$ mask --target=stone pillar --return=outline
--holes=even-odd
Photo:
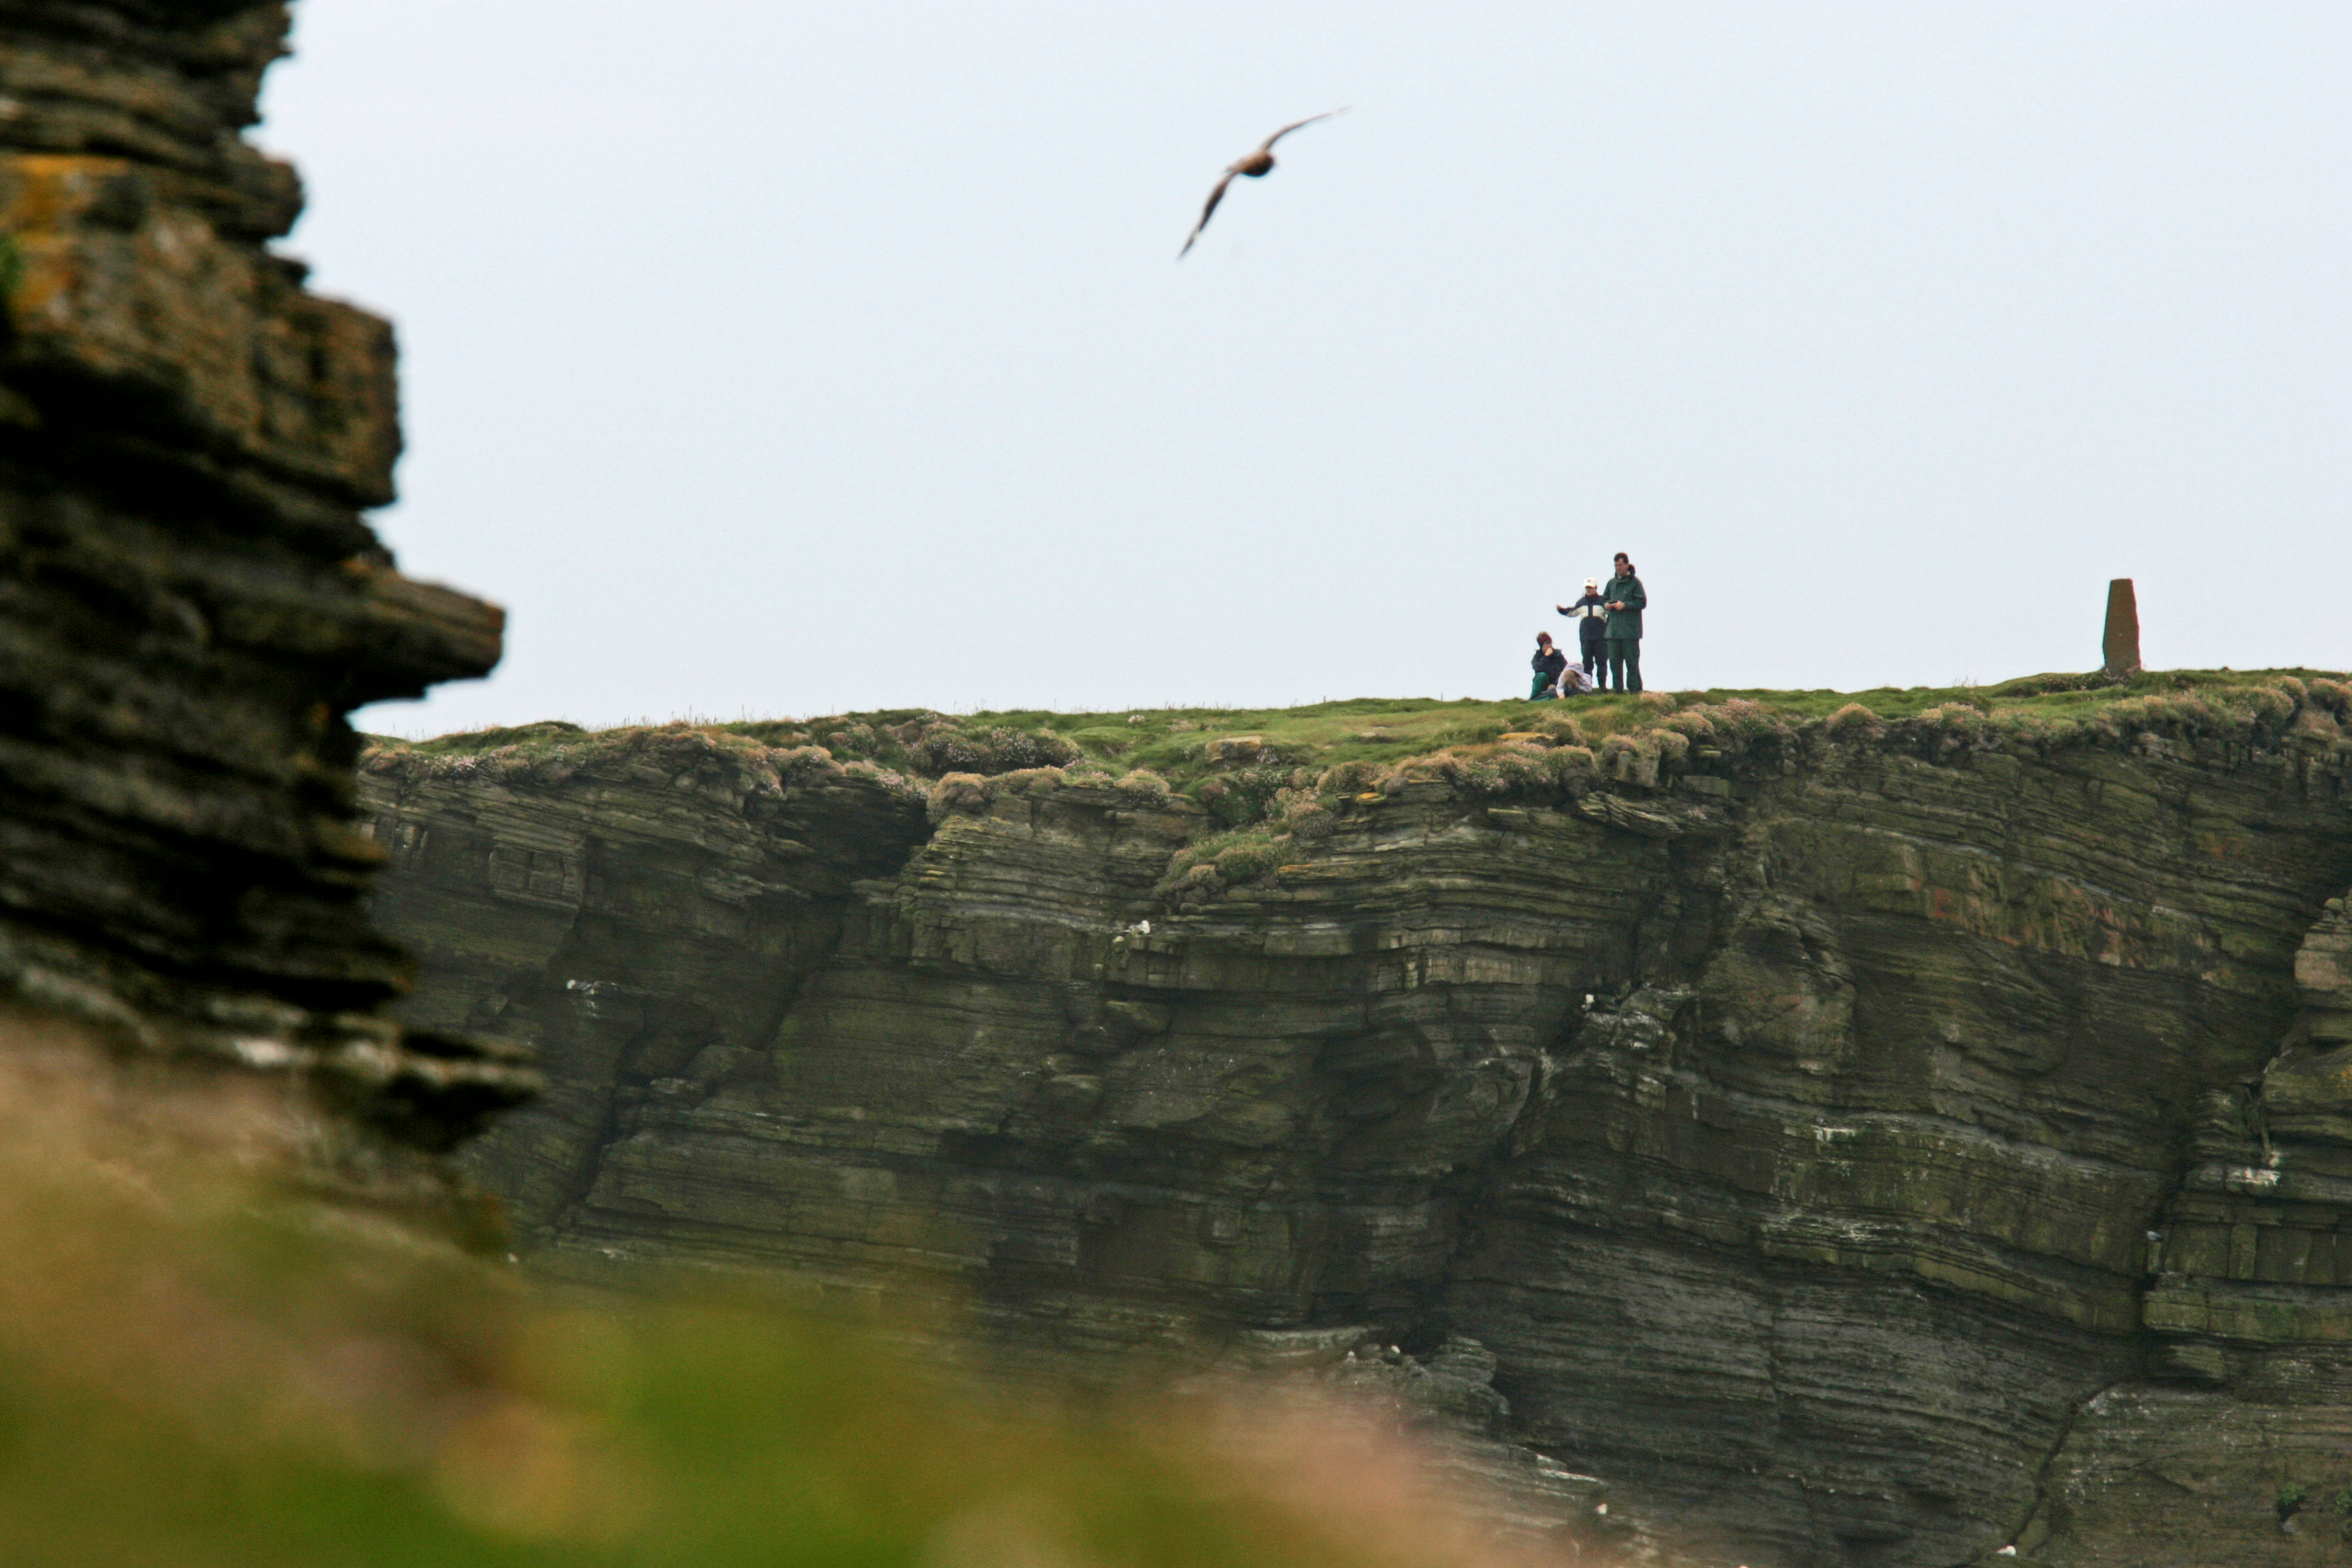
[[[2103,671],[2109,679],[2121,679],[2140,671],[2139,628],[2133,579],[2124,578],[2110,581],[2103,647]]]

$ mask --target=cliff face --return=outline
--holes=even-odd
[[[396,1150],[448,1143],[529,1090],[530,1073],[468,1043],[404,1035],[380,1010],[409,984],[407,959],[367,925],[362,899],[383,852],[353,827],[352,707],[487,669],[499,657],[501,617],[492,607],[400,577],[360,512],[388,500],[399,440],[392,332],[383,321],[304,291],[302,267],[268,250],[302,205],[295,174],[243,141],[264,69],[282,51],[284,5],[0,2],[0,988],[14,1007],[68,1018],[122,1057],[276,1084],[306,1106],[321,1088],[339,1114],[305,1123],[350,1182],[382,1193],[438,1179]]]
[[[530,1045],[554,1069],[545,1093],[461,1155],[499,1190],[520,1236],[550,1240],[597,1177],[614,1123],[695,1069],[707,1052],[765,1050],[806,977],[835,953],[858,879],[897,871],[927,833],[922,810],[878,785],[836,773],[782,792],[773,776],[698,740],[656,737],[593,769],[556,774],[522,792],[503,787],[469,765],[417,780],[377,771],[365,776],[375,836],[400,869],[379,885],[376,916],[418,947],[427,977],[405,1015],[425,1029],[487,1033]]]
[[[2345,1484],[2352,1196],[2352,1008],[2342,895],[2352,882],[2352,772],[2333,710],[2296,689],[2254,734],[2148,721],[2095,743],[2008,744],[1958,721],[1800,732],[1601,758],[1612,779],[1548,784],[1424,769],[1296,815],[1278,873],[1219,891],[1169,871],[1200,810],[1139,782],[1045,770],[940,786],[936,829],[892,777],[674,729],[541,760],[380,754],[364,779],[394,858],[378,910],[425,958],[421,1022],[500,1030],[538,1045],[559,1089],[467,1152],[548,1261],[576,1269],[673,1258],[786,1272],[843,1289],[945,1281],[1022,1343],[1184,1358],[1244,1346],[1307,1357],[1376,1342],[1472,1379],[1498,1433],[1610,1488],[1668,1539],[1762,1564],[1953,1563],[2017,1542],[2033,1560],[2083,1563],[2332,1562],[2323,1497]],[[2283,1534],[2281,1488],[2312,1498]]]

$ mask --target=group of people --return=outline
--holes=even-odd
[[[1583,595],[1573,605],[1555,605],[1559,615],[1578,620],[1580,667],[1557,647],[1549,632],[1538,633],[1530,700],[1562,698],[1594,690],[1643,691],[1639,655],[1646,593],[1628,556],[1621,552],[1614,556],[1614,574],[1604,587],[1596,579],[1587,578]]]

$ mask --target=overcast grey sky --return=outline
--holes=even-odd
[[[2095,666],[2106,578],[2136,576],[2152,665],[2352,664],[2352,5],[2328,4],[1715,5],[775,5],[767,0],[301,0],[294,60],[272,77],[263,140],[302,164],[313,204],[287,248],[316,264],[318,286],[389,313],[402,332],[409,445],[400,504],[378,520],[407,569],[507,604],[509,654],[495,678],[362,717],[404,734],[530,720],[803,714],[855,708],[1269,704],[1351,696],[1523,692],[1525,645],[1617,548],[1633,553],[1652,595],[1644,662],[1653,687],[1916,685]],[[1281,122],[1343,103],[1353,111],[1286,140],[1274,174],[1235,187],[1191,258],[1172,259],[1217,172]]]

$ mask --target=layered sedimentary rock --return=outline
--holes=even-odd
[[[1601,779],[1415,770],[1297,815],[1276,873],[1224,889],[1170,872],[1200,810],[1139,782],[1045,770],[941,785],[931,827],[902,780],[687,730],[476,758],[387,752],[368,764],[377,837],[395,853],[380,911],[427,956],[416,1016],[431,1026],[498,1027],[540,1047],[561,1089],[468,1152],[549,1267],[619,1270],[656,1259],[772,1270],[846,1290],[945,1283],[1020,1343],[1142,1356],[1426,1362],[1554,1477],[1595,1477],[1670,1542],[1759,1564],[1958,1563],[2015,1542],[2029,1559],[2082,1563],[2314,1561],[2352,1406],[2340,1370],[2352,1277],[2352,1047],[2342,895],[2352,883],[2352,773],[2336,698],[2287,687],[2234,729],[2141,711],[2104,733],[2034,742],[1958,719],[1778,731],[1609,753]],[[1595,1546],[1588,1509],[1563,1522],[1562,1551]],[[2282,1488],[2311,1498],[2282,1533]]]
[[[517,1041],[560,1065],[544,1094],[462,1155],[494,1181],[523,1237],[545,1237],[595,1179],[614,1122],[728,1053],[767,1048],[806,976],[834,955],[858,879],[896,871],[928,833],[921,807],[878,784],[834,771],[783,790],[773,772],[698,738],[655,735],[584,770],[554,765],[531,786],[514,790],[469,763],[409,778],[378,762],[367,777],[374,837],[407,874],[385,879],[375,902],[380,921],[414,942],[430,978],[405,1010],[412,1026]]]
[[[450,1142],[528,1090],[529,1070],[478,1045],[402,1032],[382,1011],[409,984],[409,961],[367,924],[362,900],[383,853],[353,826],[352,707],[489,668],[500,648],[497,610],[401,577],[361,513],[389,500],[399,439],[393,336],[384,321],[304,291],[302,266],[268,250],[302,206],[297,176],[245,141],[262,73],[283,48],[282,4],[0,3],[0,983],[14,1005],[67,1018],[126,1058],[278,1083],[290,1108],[331,1102],[305,1136],[355,1189],[433,1188],[433,1168],[396,1151]]]
[[[2147,1238],[2152,1273],[2142,1301],[2144,1378],[2101,1390],[2084,1404],[2051,1470],[2046,1525],[2058,1531],[2053,1559],[2086,1563],[2335,1563],[2352,1553],[2352,908],[2336,899],[2307,933],[2294,960],[2304,1007],[2266,1064],[2206,1096],[2179,1184]],[[2078,1539],[2118,1544],[2105,1550],[2072,1550]]]
[[[2180,1210],[2183,1142],[2270,1058],[2296,1016],[2291,962],[2311,916],[2348,871],[2341,782],[2317,791],[2290,758],[2214,765],[2078,750],[2037,761],[1981,755],[1957,768],[1864,752],[1765,789],[1703,958],[1626,1025],[1588,1026],[1571,1046],[1571,1085],[1518,1135],[1528,1150],[1498,1171],[1481,1241],[1454,1264],[1452,1300],[1528,1379],[1504,1383],[1532,1440],[1644,1480],[1727,1545],[1752,1541],[1760,1503],[1789,1561],[1938,1563],[2043,1531],[2038,1473],[2087,1399],[2145,1371],[2162,1291],[2180,1282],[2159,1241]],[[2150,1563],[2138,1521],[2116,1517],[2047,1559]],[[2250,1563],[2272,1531],[2267,1495],[2234,1499]],[[2249,1487],[2245,1453],[2215,1453]]]

